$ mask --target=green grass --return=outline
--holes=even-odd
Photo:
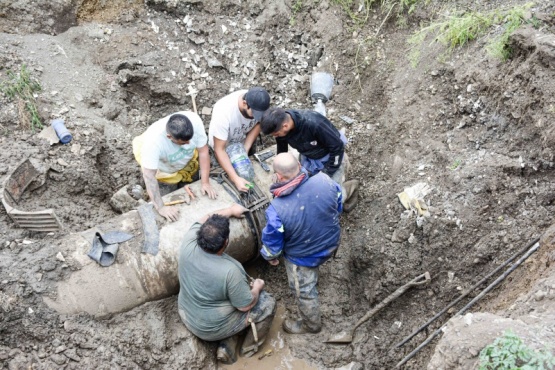
[[[2,82],[0,85],[0,90],[11,100],[17,103],[19,111],[20,119],[22,126],[29,126],[34,131],[43,127],[42,122],[38,113],[35,96],[35,93],[41,91],[41,87],[38,81],[30,77],[30,73],[24,64],[23,64],[19,73],[17,74],[11,71],[7,71],[7,80]]]
[[[505,61],[510,58],[512,51],[508,45],[510,35],[525,23],[531,24],[537,27],[540,23],[534,18],[527,19],[528,11],[534,4],[529,3],[506,10],[495,10],[487,13],[477,12],[467,12],[455,15],[449,15],[442,21],[432,23],[416,32],[407,40],[411,48],[409,55],[409,60],[414,68],[420,60],[420,50],[424,41],[429,35],[434,35],[432,42],[438,41],[447,47],[447,52],[451,52],[454,48],[462,47],[472,41],[491,33],[493,27],[498,27],[502,31],[494,33],[488,37],[487,49],[491,55]]]
[[[480,359],[479,370],[537,370],[554,369],[555,365],[555,358],[552,353],[546,349],[542,350],[534,350],[526,346],[518,336],[509,330],[505,332],[503,336],[495,339],[493,343],[487,346],[480,352],[479,359]]]
[[[453,161],[453,162],[449,167],[449,169],[453,171],[457,169],[462,163],[462,161],[461,159],[457,159]]]

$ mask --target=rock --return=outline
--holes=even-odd
[[[58,365],[64,365],[68,358],[63,355],[57,354],[52,354],[50,357],[51,360]]]
[[[41,266],[42,270],[45,271],[52,271],[56,269],[56,262],[52,261],[45,261]]]
[[[78,362],[82,361],[81,360],[81,357],[77,355],[75,347],[64,352],[64,355],[73,361]]]
[[[65,258],[64,258],[62,253],[60,252],[58,252],[57,256],[56,254],[56,259],[62,262],[65,262]]]
[[[66,161],[61,158],[60,157],[57,161],[58,165],[59,163],[60,165],[66,167],[70,165],[66,162]]]
[[[534,294],[534,298],[536,301],[540,301],[544,299],[547,295],[547,292],[540,290]]]
[[[116,212],[120,213],[124,213],[136,208],[138,204],[137,200],[132,197],[128,192],[128,185],[119,190],[114,194],[110,200],[109,204]]]

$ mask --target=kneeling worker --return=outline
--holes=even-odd
[[[199,166],[203,194],[207,194],[211,199],[215,199],[217,194],[211,186],[209,181],[210,163],[210,157],[207,143],[207,139],[202,121],[198,115],[189,111],[184,111],[167,116],[153,123],[144,133],[133,140],[133,151],[135,158],[141,166],[147,191],[158,213],[171,221],[176,221],[178,216],[178,208],[164,205],[162,195],[177,190],[180,186],[198,179]],[[162,187],[166,192],[161,194]]]
[[[235,203],[234,205],[205,216],[200,221],[193,224],[185,236],[181,246],[178,264],[180,287],[178,298],[179,314],[183,323],[196,336],[207,341],[220,341],[217,353],[218,360],[227,364],[235,362],[238,334],[254,323],[259,341],[255,342],[253,331],[249,329],[241,349],[241,355],[249,357],[257,352],[269,331],[275,312],[275,299],[263,290],[265,285],[263,280],[257,278],[249,285],[248,276],[240,263],[224,252],[228,244],[230,229],[229,217],[240,218],[247,209]]]

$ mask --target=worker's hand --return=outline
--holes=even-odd
[[[216,199],[217,195],[217,193],[212,187],[210,183],[209,183],[204,184],[203,182],[201,189],[201,194],[207,195],[210,199]]]
[[[169,206],[163,206],[157,210],[160,215],[164,217],[168,220],[173,222],[177,220],[178,218],[179,213],[179,209],[177,207]]]
[[[251,188],[252,186],[252,184],[248,181],[243,178],[239,177],[237,177],[237,178],[234,182],[234,184],[239,191],[244,192],[248,192],[250,186]]]
[[[275,266],[279,265],[279,259],[271,259],[273,260],[268,260],[268,262],[270,265]]]
[[[248,209],[236,203],[230,207],[230,211],[232,216],[238,218],[243,218],[245,212],[248,212]]]
[[[253,289],[258,289],[259,291],[263,290],[263,289],[265,285],[265,283],[262,279],[258,279],[258,278],[253,281],[252,286]]]

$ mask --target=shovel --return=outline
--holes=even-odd
[[[353,328],[349,332],[343,331],[334,335],[323,343],[344,344],[352,343],[354,333],[357,328],[368,320],[392,301],[399,297],[411,287],[426,284],[431,280],[429,272],[423,273],[399,288],[385,299],[368,312],[360,319],[357,322]]]

